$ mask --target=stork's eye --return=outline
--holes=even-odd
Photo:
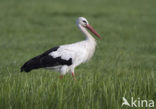
[[[86,25],[87,22],[84,20],[83,21]]]

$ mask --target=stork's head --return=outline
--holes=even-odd
[[[82,17],[79,17],[76,22],[78,24],[83,25],[81,26],[86,27],[87,24],[89,24],[86,18]]]
[[[79,17],[76,22],[77,25],[80,25],[88,29],[89,30],[99,38],[101,39],[101,36],[95,31],[91,25],[89,25],[89,23],[86,18],[82,17]]]

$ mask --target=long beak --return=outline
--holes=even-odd
[[[86,26],[87,30],[88,29],[95,35],[99,38],[102,39],[102,38],[93,28],[93,27],[88,24]]]

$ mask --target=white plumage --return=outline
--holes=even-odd
[[[68,60],[71,58],[72,58],[72,65],[67,67],[66,65],[61,66],[57,67],[57,70],[56,67],[54,68],[58,71],[61,71],[62,76],[63,75],[67,73],[69,71],[70,73],[74,72],[74,68],[82,63],[84,63],[90,59],[93,55],[95,50],[96,42],[94,42],[94,45],[90,46],[88,46],[92,43],[91,42],[87,40],[85,41],[84,41],[72,44],[66,45],[59,46],[61,47],[56,51],[50,53],[49,55],[55,58],[57,57],[61,57],[61,59]],[[66,69],[64,68],[65,66],[66,68]]]
[[[87,38],[83,41],[77,42],[77,43],[62,45],[60,46],[55,50],[52,49],[49,53],[49,50],[48,53],[46,52],[39,56],[40,58],[37,58],[35,61],[38,61],[38,59],[40,60],[39,68],[47,68],[54,69],[61,73],[61,77],[60,75],[61,79],[63,76],[64,75],[69,72],[70,73],[74,76],[74,71],[75,67],[76,67],[82,63],[84,63],[88,61],[93,55],[95,50],[96,45],[96,41],[95,40],[92,36],[87,30],[88,29],[92,32],[97,36],[100,38],[100,36],[89,24],[87,20],[83,17],[79,17],[76,22],[76,23],[78,27],[85,36]],[[49,60],[50,59],[54,59],[52,60],[53,62],[51,63],[46,61],[50,61]],[[25,63],[31,62],[31,64],[33,59],[33,61],[34,63],[34,57],[32,60]],[[69,60],[71,60],[71,64],[66,64],[69,63]],[[35,64],[37,63],[33,64],[31,65],[36,65],[39,63]],[[46,63],[45,64],[47,65],[40,65],[42,64]],[[33,69],[37,69],[38,67],[36,68],[31,68]],[[44,60],[47,58],[48,60]],[[48,57],[50,56],[51,58]],[[27,67],[22,67],[25,68]],[[45,56],[46,53],[46,57]],[[55,64],[54,62],[55,60]],[[45,67],[42,67],[43,66]],[[22,71],[22,68],[21,69]]]

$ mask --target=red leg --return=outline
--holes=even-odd
[[[63,77],[63,75],[60,75],[60,79],[64,78]]]
[[[72,72],[72,77],[73,75],[74,80],[76,80],[74,72]]]

